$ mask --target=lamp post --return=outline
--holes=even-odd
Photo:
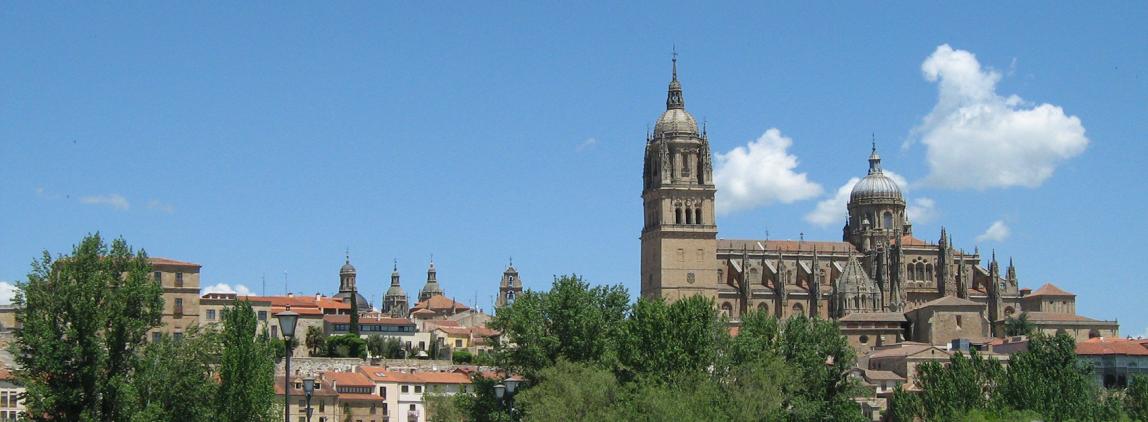
[[[280,331],[284,337],[285,359],[285,383],[284,387],[285,399],[284,418],[285,422],[290,422],[290,395],[291,379],[290,364],[291,350],[290,346],[291,340],[294,337],[296,325],[299,315],[300,314],[290,311],[290,305],[287,305],[284,312],[281,312],[275,315],[279,323]]]
[[[313,410],[311,406],[311,400],[314,389],[315,379],[310,376],[303,379],[303,388],[306,398],[306,421],[309,422],[311,421]]]
[[[494,387],[496,396],[506,408],[512,420],[515,420],[515,410],[513,406],[513,398],[521,380],[516,379],[513,377],[509,377],[501,383],[495,385]]]

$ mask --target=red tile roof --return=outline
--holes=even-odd
[[[1065,291],[1050,283],[1046,283],[1041,287],[1027,296],[1025,297],[1044,296],[1070,296],[1075,297],[1076,295],[1072,293]]]
[[[1148,347],[1135,340],[1118,339],[1098,337],[1090,339],[1086,341],[1077,343],[1076,348],[1076,354],[1089,356],[1104,355],[1148,356]]]
[[[327,396],[334,396],[337,394],[330,381],[315,377],[316,387],[312,395],[316,397]],[[275,391],[276,395],[282,396],[284,389],[284,377],[277,375],[275,383]],[[293,382],[292,385],[291,392],[292,396],[303,397],[304,392],[300,385],[298,385],[301,388],[296,388],[297,385]],[[301,378],[297,376],[291,381],[296,381],[298,381],[301,385]]]
[[[365,374],[358,372],[326,372],[322,374],[324,380],[332,382],[338,387],[374,387],[374,384]]]
[[[426,300],[416,303],[412,308],[412,310],[416,310],[429,309],[437,312],[440,311],[445,311],[450,312],[452,309],[454,313],[456,313],[471,309],[464,304],[455,300],[446,297],[442,295],[434,295]]]
[[[421,383],[422,384],[469,384],[472,382],[469,376],[465,373],[453,372],[417,372],[409,373],[390,370],[384,367],[372,366],[360,366],[359,370],[362,375],[375,382]]]
[[[199,264],[183,261],[176,260],[168,258],[160,257],[149,257],[148,260],[151,265],[156,266],[186,267],[191,268],[200,268],[203,267]]]

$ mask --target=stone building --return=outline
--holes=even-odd
[[[339,292],[333,296],[336,300],[341,300],[349,304],[352,303],[350,299],[353,295],[356,299],[356,306],[362,313],[373,308],[367,299],[358,293],[356,284],[357,272],[355,268],[349,261],[349,252],[346,257],[345,263],[340,269],[339,273],[340,283]]]
[[[193,263],[158,257],[153,257],[148,259],[153,269],[152,277],[155,282],[163,287],[163,299],[164,303],[160,326],[149,331],[149,336],[153,341],[159,339],[164,333],[177,338],[181,337],[186,330],[199,322],[199,305],[200,273],[201,265]]]
[[[437,271],[434,263],[433,258],[428,267],[426,283],[419,293],[418,300],[419,302],[423,302],[436,295],[444,295],[444,291],[439,285],[437,278]]]
[[[644,222],[641,234],[641,295],[672,300],[692,294],[713,297],[720,311],[735,323],[751,308],[783,318],[798,314],[841,320],[856,345],[863,339],[883,342],[917,339],[908,337],[930,333],[939,343],[953,332],[960,313],[960,333],[1003,336],[1001,321],[1038,303],[1024,300],[1012,260],[1003,272],[994,252],[987,260],[975,249],[972,253],[956,248],[944,227],[934,243],[920,239],[913,230],[903,194],[894,180],[885,173],[875,141],[868,156],[868,171],[851,191],[841,241],[742,239],[719,238],[714,205],[716,189],[713,181],[712,160],[707,131],[687,112],[675,56],[665,109],[645,140],[642,192]],[[907,322],[906,315],[930,303],[929,318]],[[948,328],[915,327],[942,320],[948,321]],[[962,306],[942,306],[941,298],[960,299]],[[902,336],[892,334],[897,323],[905,327]],[[874,314],[863,317],[846,318],[854,314]],[[1074,315],[1074,308],[1066,309],[1064,315]]]
[[[404,318],[408,316],[409,311],[407,295],[400,285],[400,275],[397,269],[397,261],[396,259],[391,276],[391,284],[384,296],[381,312],[396,318]]]
[[[522,293],[523,289],[522,282],[516,269],[511,261],[503,274],[499,287],[499,295],[495,306],[500,307],[512,304],[516,297]]]

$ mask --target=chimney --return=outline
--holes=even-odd
[[[315,295],[315,301],[318,302],[319,302],[322,296],[321,294],[317,292]]]
[[[287,297],[292,298],[293,298],[293,294],[292,292],[288,292]]]

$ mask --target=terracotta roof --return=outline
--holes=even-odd
[[[870,312],[864,313],[860,312],[857,312],[846,315],[837,321],[844,322],[903,322],[907,321],[906,317],[903,314],[894,312]]]
[[[381,318],[359,317],[359,324],[390,325],[414,325],[414,322],[408,319],[402,318],[391,318],[387,317]],[[350,315],[344,315],[325,315],[323,318],[324,322],[333,324],[350,323]]]
[[[924,240],[916,238],[911,235],[904,235],[901,239],[902,244],[906,246],[932,246],[930,243]]]
[[[168,258],[160,257],[149,257],[148,260],[151,265],[156,266],[172,266],[179,267],[200,268],[203,267],[199,264],[183,261],[176,260]]]
[[[447,326],[445,327],[437,327],[435,330],[443,332],[449,335],[457,335],[466,336],[471,333],[470,329],[463,327],[455,327]]]
[[[385,400],[383,397],[374,394],[366,393],[338,393],[338,399],[341,401],[379,401],[381,402]]]
[[[313,393],[314,397],[333,396],[337,394],[330,381],[316,377],[315,380],[316,384],[316,388]],[[275,383],[275,391],[276,395],[283,396],[284,377],[277,375]],[[300,384],[300,388],[295,388],[296,384],[292,383],[291,392],[292,396],[303,397],[304,392]],[[301,377],[296,377],[292,380],[301,383]]]
[[[906,379],[902,377],[891,371],[880,370],[876,370],[864,369],[864,375],[867,380],[886,380],[905,381]]]
[[[1099,338],[1092,338],[1086,341],[1077,343],[1076,350],[1076,355],[1115,355],[1138,356],[1148,356],[1148,348],[1136,340],[1118,339],[1098,337]]]
[[[354,387],[374,387],[374,383],[365,374],[358,372],[326,372],[322,374],[324,380],[329,381],[337,386]]]
[[[844,253],[849,251],[858,252],[856,248],[848,242],[826,241],[782,240],[756,240],[734,239],[718,239],[718,249],[735,250],[740,250],[744,248],[750,251],[760,251],[758,244],[762,245],[767,253],[774,252],[779,250],[783,253],[798,252],[811,252],[815,249],[820,252],[840,252]]]
[[[869,360],[883,358],[906,357],[931,349],[937,349],[948,357],[949,353],[934,346],[929,344],[910,342],[903,342],[886,348],[874,349],[868,356]]]
[[[11,381],[15,379],[13,375],[10,370],[6,367],[0,367],[0,381]]]
[[[942,306],[982,306],[981,304],[954,296],[945,296],[926,303],[925,303],[914,309],[921,309],[929,307]]]
[[[1046,283],[1041,287],[1027,296],[1025,297],[1044,296],[1070,296],[1075,297],[1076,295],[1072,293],[1065,291],[1050,283]]]
[[[412,310],[430,309],[436,311],[450,311],[459,312],[471,309],[464,304],[455,300],[446,297],[442,295],[434,295],[426,300],[416,303],[412,308]]]
[[[360,373],[371,381],[378,382],[414,383],[431,384],[469,384],[472,382],[470,378],[467,374],[458,372],[417,372],[409,373],[390,370],[384,367],[372,366],[364,366],[359,367]]]
[[[239,298],[254,301],[261,301],[270,302],[273,307],[283,307],[290,305],[293,311],[299,312],[299,308],[339,309],[350,309],[350,304],[329,297],[323,296],[317,299],[315,296],[293,295],[295,296],[243,296]]]
[[[1073,314],[1054,312],[1027,312],[1028,321],[1070,321],[1093,322],[1102,322],[1097,320],[1079,315]]]

